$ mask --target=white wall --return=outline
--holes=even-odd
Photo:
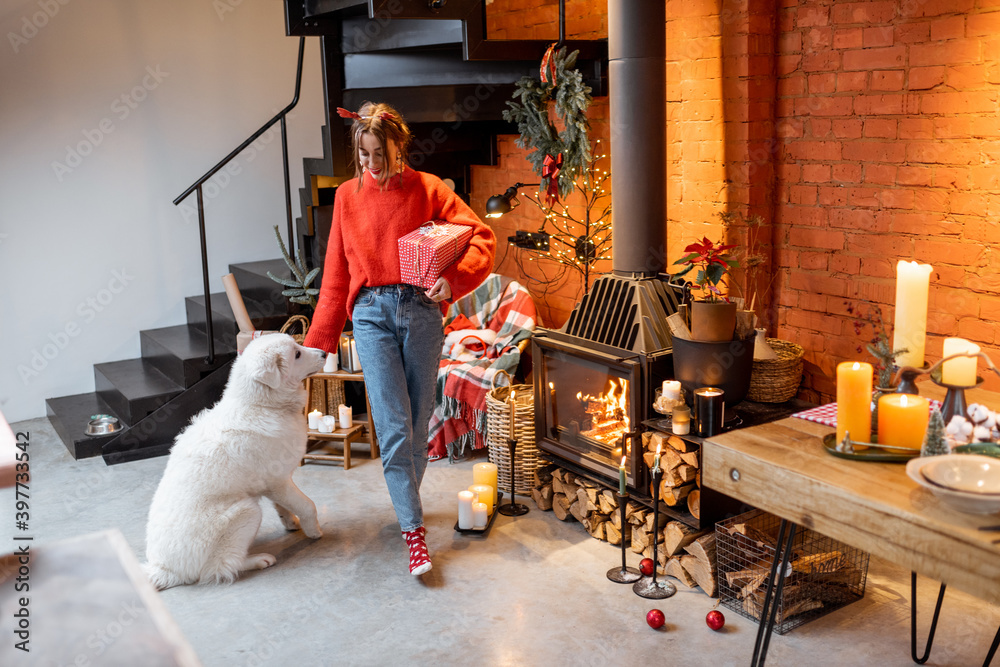
[[[94,391],[92,364],[140,356],[139,330],[185,323],[184,298],[203,292],[194,195],[186,212],[171,201],[292,99],[298,38],[285,36],[282,3],[276,0],[173,0],[166,2],[119,0],[0,0],[0,257],[0,409],[10,422],[45,415],[44,399]],[[231,263],[278,257],[271,225],[286,226],[278,128],[235,162],[239,171],[206,190],[206,215],[212,291],[222,291],[220,277]],[[294,213],[298,215],[297,188],[302,186],[301,157],[321,155],[322,91],[318,38],[307,39],[302,99],[288,121]]]

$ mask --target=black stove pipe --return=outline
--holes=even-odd
[[[615,275],[630,278],[652,278],[666,268],[666,56],[665,37],[666,3],[662,0],[608,0],[609,77],[613,230],[612,268]]]

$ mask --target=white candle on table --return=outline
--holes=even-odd
[[[680,397],[681,383],[678,381],[666,380],[662,382],[661,394],[665,399],[674,400],[678,400]]]
[[[343,404],[338,405],[339,424],[339,428],[343,429],[347,429],[352,426],[353,418],[352,411],[350,407]]]
[[[923,367],[924,361],[929,283],[929,277],[932,269],[930,265],[900,260],[897,265],[897,276],[894,327],[892,350],[905,348],[908,350],[896,358],[896,365],[901,366]]]
[[[473,528],[474,523],[473,514],[473,508],[474,494],[469,491],[465,490],[458,493],[458,528],[465,530]]]
[[[487,505],[482,502],[476,502],[472,504],[473,526],[475,528],[486,528],[488,518]]]
[[[324,414],[318,410],[314,410],[308,414],[308,428],[312,430],[318,430],[320,422]]]
[[[971,387],[976,385],[978,357],[960,357],[943,363],[941,370],[941,380],[942,384],[964,387]],[[979,346],[964,339],[951,337],[944,340],[943,349],[943,358],[962,353],[978,354],[980,350]]]
[[[317,430],[322,433],[332,433],[336,426],[336,418],[330,415],[324,415],[319,421]]]
[[[338,369],[337,353],[336,352],[332,353],[328,353],[326,357],[323,372],[328,373],[336,372]]]

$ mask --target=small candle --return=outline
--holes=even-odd
[[[710,437],[722,432],[724,421],[724,414],[725,406],[723,389],[714,387],[706,387],[695,390],[695,410],[697,425],[697,434],[701,437]]]
[[[623,455],[619,469],[619,495],[624,496],[626,492],[626,468],[625,470],[626,457]]]
[[[658,443],[657,448],[654,459],[654,463],[653,470],[659,470],[660,459],[661,453],[661,445],[662,444]]]
[[[882,444],[919,450],[922,446],[929,419],[929,403],[927,399],[920,396],[894,393],[881,396],[878,402],[878,443]]]
[[[515,411],[516,401],[515,396],[516,392],[513,390],[510,391],[510,408],[509,431],[509,438],[514,441],[515,438]],[[513,465],[513,460],[510,464]]]
[[[330,415],[324,415],[319,421],[317,430],[322,433],[332,433],[336,426],[336,418]]]
[[[661,394],[665,399],[674,400],[680,400],[681,383],[679,381],[671,380],[666,380],[662,382]]]
[[[342,429],[347,429],[352,426],[353,418],[352,411],[350,407],[341,403],[338,407],[339,423],[339,427]]]
[[[475,502],[472,504],[473,526],[475,528],[486,528],[488,517],[488,509],[486,504],[482,502]]]
[[[356,341],[352,336],[350,343],[350,349],[353,367],[353,372],[361,372],[362,370],[360,359],[357,352]]]
[[[871,409],[873,369],[871,364],[864,362],[841,362],[837,368],[837,413],[836,442],[841,442],[848,431],[851,439],[860,442],[869,442],[871,437]]]
[[[338,369],[337,353],[329,353],[326,357],[323,372],[328,373],[336,372]]]
[[[978,357],[960,357],[944,363],[941,368],[941,380],[943,384],[961,387],[972,387],[976,385]],[[943,358],[956,354],[965,353],[978,354],[980,350],[979,346],[967,340],[959,338],[946,338],[943,345]]]
[[[324,415],[318,409],[308,413],[308,428],[312,430],[318,430],[320,421]]]
[[[550,404],[551,416],[550,431],[556,439],[558,432],[557,427],[558,427],[557,404],[556,392],[553,382],[549,382]]]
[[[924,360],[929,283],[929,277],[932,269],[930,265],[900,260],[897,264],[897,276],[893,343],[892,350],[905,348],[907,351],[898,356],[895,362],[898,366],[923,367]]]
[[[458,527],[464,530],[471,529],[474,525],[473,510],[474,494],[466,490],[458,492]]]
[[[492,503],[495,505],[497,501],[497,494],[498,472],[497,466],[491,462],[481,462],[475,464],[473,468],[473,485],[487,485],[493,488]]]
[[[690,429],[691,413],[690,409],[685,406],[680,406],[675,408],[672,414],[672,432],[677,435],[685,435],[690,433]]]
[[[493,496],[494,490],[492,486],[481,484],[473,484],[468,489],[468,491],[474,494],[479,502],[486,504],[488,514],[492,514],[494,505],[493,500]]]

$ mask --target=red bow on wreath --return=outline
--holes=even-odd
[[[553,55],[557,44],[554,43],[548,47],[542,59],[540,69],[540,78],[542,83],[550,83],[555,86],[556,80],[556,64]]]
[[[558,199],[559,193],[557,176],[561,169],[563,161],[563,156],[561,153],[556,157],[547,154],[544,160],[541,176],[548,179],[548,186],[546,196],[549,206],[553,205]]]

